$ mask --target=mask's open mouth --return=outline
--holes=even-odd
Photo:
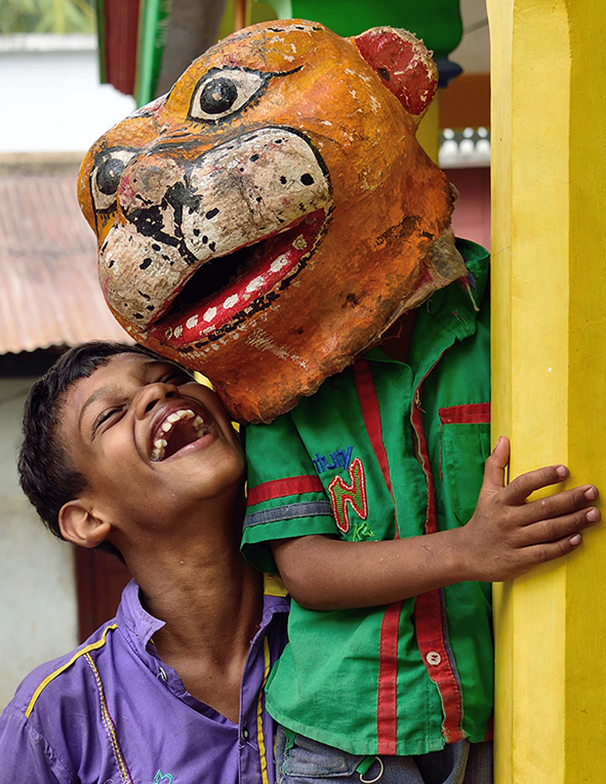
[[[307,215],[279,234],[275,234],[225,256],[203,263],[189,279],[168,307],[163,309],[161,319],[154,324],[149,334],[164,344],[177,348],[193,345],[197,347],[232,330],[253,313],[270,305],[305,266],[323,233],[327,220],[327,210],[321,209]]]
[[[161,462],[176,454],[182,449],[210,432],[210,427],[201,416],[190,409],[180,409],[171,413],[158,427],[152,439],[151,462]]]

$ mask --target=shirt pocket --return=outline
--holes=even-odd
[[[490,403],[474,403],[440,408],[438,412],[440,421],[440,462],[447,512],[451,512],[459,526],[466,524],[472,516],[476,506],[483,478],[484,464],[490,453]]]

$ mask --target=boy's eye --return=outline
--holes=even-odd
[[[97,418],[93,424],[93,436],[99,428],[113,416],[118,413],[122,409],[115,407],[104,410]]]

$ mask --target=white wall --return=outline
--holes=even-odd
[[[0,153],[47,152],[85,152],[96,139],[114,124],[133,111],[135,105],[133,97],[122,95],[110,85],[100,85],[96,46],[96,40],[93,36],[15,35],[0,37],[0,105],[2,109],[2,124],[0,128]]]
[[[37,665],[71,650],[77,643],[77,612],[73,554],[70,546],[52,536],[43,526],[18,486],[16,457],[20,442],[20,425],[24,401],[33,379],[0,379],[0,576],[0,711],[9,701],[22,678]]]
[[[74,563],[71,547],[52,536],[43,526],[18,486],[16,459],[20,438],[20,423],[24,401],[33,379],[2,378],[0,385],[0,710],[9,701],[22,678],[37,665],[71,650],[77,645],[77,607]],[[0,157],[18,153],[84,153],[99,136],[134,109],[133,97],[122,95],[111,86],[99,84],[96,41],[92,36],[23,36],[0,36],[0,101],[2,120],[0,127]]]

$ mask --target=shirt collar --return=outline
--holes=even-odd
[[[470,274],[466,286],[459,281],[455,281],[444,288],[436,291],[427,301],[420,306],[415,324],[410,351],[409,363],[416,376],[425,374],[439,358],[443,352],[457,340],[463,340],[475,333],[478,309],[486,292],[489,272],[489,252],[472,241],[457,239],[455,245],[464,258]],[[390,362],[397,362],[386,355],[380,346],[376,346],[364,353],[364,358],[375,361]]]
[[[162,621],[156,618],[146,611],[142,604],[139,593],[139,587],[135,581],[131,580],[124,590],[117,615],[119,626],[126,628],[131,636],[139,642],[141,646],[145,647],[154,634],[166,624]]]

